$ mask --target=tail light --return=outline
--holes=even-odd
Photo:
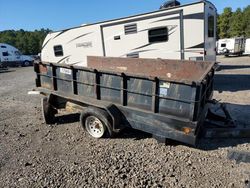
[[[202,54],[206,55],[206,51],[202,52],[199,53]]]

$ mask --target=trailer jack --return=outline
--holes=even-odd
[[[206,121],[210,123],[213,127],[220,127],[224,128],[229,127],[227,128],[232,128],[236,127],[236,123],[232,118],[229,112],[225,103],[219,103],[219,101],[215,100],[211,100],[207,102],[210,103],[214,105],[218,105],[218,107],[215,111],[214,113],[211,108],[208,108],[207,116],[206,117]],[[223,113],[222,115],[216,114],[217,110],[218,112],[219,110]]]
[[[235,121],[234,121],[229,112],[227,108],[227,105],[223,103],[219,103],[219,101],[213,100],[209,100],[211,101],[206,101],[211,104],[211,108],[209,108],[207,114],[206,119],[202,128],[202,137],[205,138],[249,138],[250,136],[250,127],[248,126],[243,125],[239,124]]]

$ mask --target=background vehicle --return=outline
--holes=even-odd
[[[1,58],[0,60],[0,69],[8,67],[5,65],[5,63],[1,62]]]
[[[41,53],[41,59],[43,62],[62,63],[87,67],[87,56],[127,57],[132,58],[156,58],[169,59],[211,61],[216,61],[216,52],[215,48],[216,38],[216,19],[217,11],[214,5],[207,1],[200,1],[194,3],[167,8],[143,14],[92,24],[85,25],[48,34],[44,41]]]
[[[31,66],[33,63],[34,59],[31,57],[26,55],[22,55],[20,51],[16,48],[8,44],[2,43],[0,43],[0,61],[6,65],[4,66]]]
[[[218,42],[218,49],[217,53],[223,55],[227,56],[232,55],[237,55],[239,56],[243,54],[244,53],[245,45],[245,39],[242,37],[235,37],[237,38],[232,38],[220,39]]]
[[[245,45],[245,53],[243,54],[248,55],[250,55],[250,38],[248,38],[247,40],[246,38]]]

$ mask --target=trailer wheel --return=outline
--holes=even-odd
[[[113,133],[110,122],[109,114],[104,110],[97,108],[93,107],[89,107],[81,113],[80,119],[80,123],[83,128],[87,131],[89,135],[93,137],[98,139],[101,138],[107,138],[112,136],[113,134]]]
[[[57,110],[52,107],[48,101],[48,99],[49,98],[45,97],[41,99],[42,112],[43,118],[46,124],[54,124],[55,122],[55,115],[57,112]]]

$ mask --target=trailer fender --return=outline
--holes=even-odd
[[[114,104],[111,104],[107,106],[106,105],[105,109],[109,114],[112,120],[112,127],[113,131],[117,133],[120,132],[121,129],[125,128],[124,125],[121,124],[122,120],[123,118],[124,120],[124,117],[122,113],[120,111]]]

